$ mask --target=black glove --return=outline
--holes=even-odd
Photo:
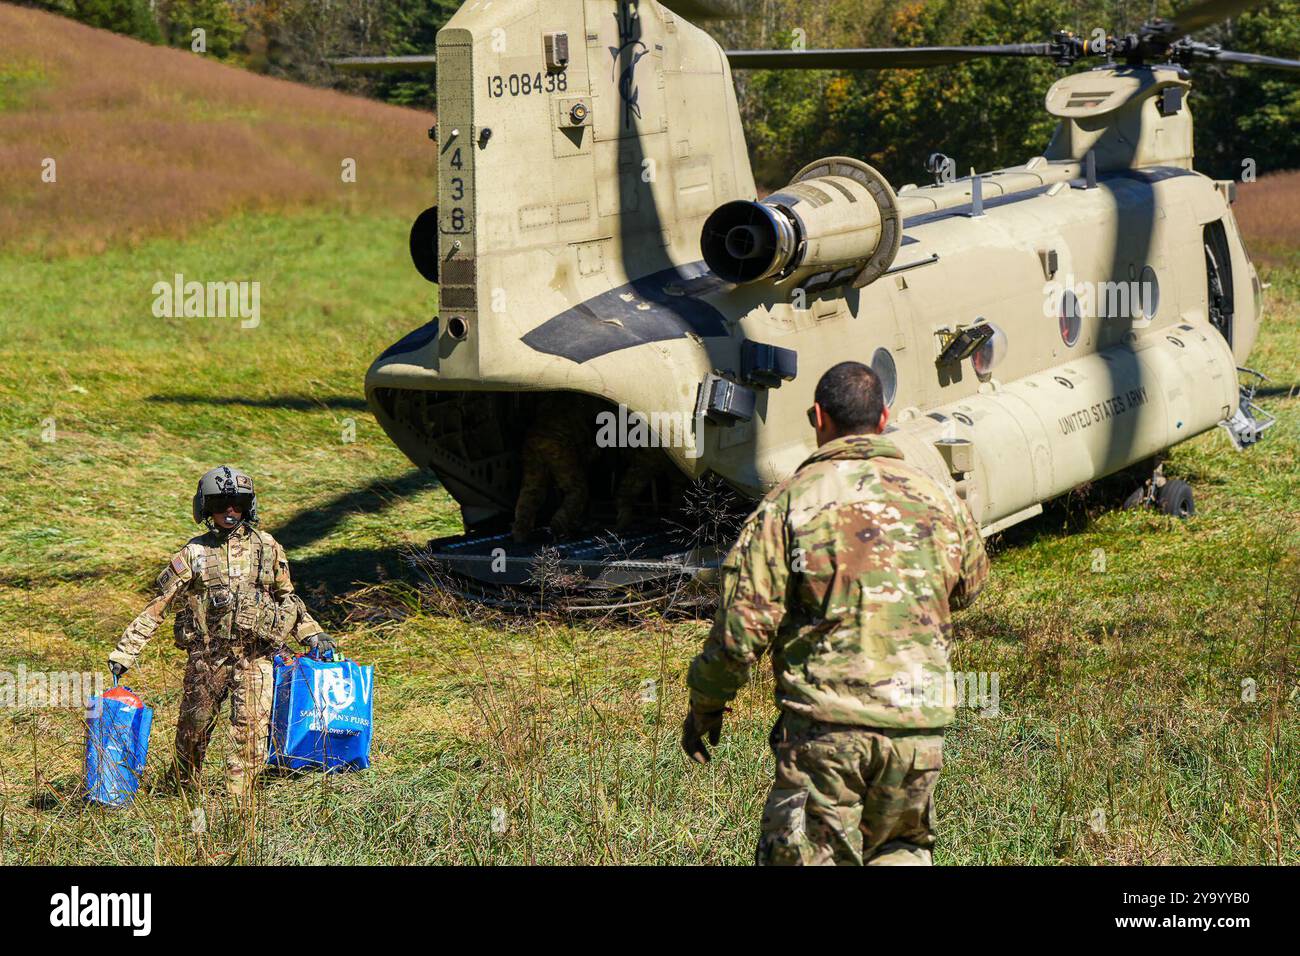
[[[336,651],[335,644],[331,638],[324,634],[314,635],[310,640],[310,646],[313,653],[318,659],[324,659],[327,654],[332,658],[335,656]]]
[[[681,744],[684,751],[692,760],[702,764],[708,763],[712,757],[704,743],[704,738],[707,734],[709,745],[716,746],[719,742],[726,709],[707,712],[698,712],[692,705],[684,721]]]
[[[124,673],[125,674],[128,669],[127,667],[115,661],[109,661],[109,668],[110,672],[115,679],[120,679]]]

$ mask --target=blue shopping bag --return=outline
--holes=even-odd
[[[367,769],[370,762],[373,704],[373,668],[345,659],[335,660],[322,660],[304,656],[286,661],[278,655],[274,660],[274,694],[267,764],[293,770],[322,769],[326,771]]]
[[[85,767],[87,799],[107,806],[123,806],[133,801],[146,761],[153,713],[130,688],[115,686],[101,697],[92,699],[87,724]]]

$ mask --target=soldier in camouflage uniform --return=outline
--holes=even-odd
[[[285,551],[271,535],[256,528],[257,508],[252,478],[238,470],[224,465],[203,475],[193,500],[193,518],[210,529],[177,552],[157,580],[157,595],[128,626],[108,661],[115,678],[134,665],[142,649],[155,634],[169,608],[180,602],[173,626],[176,646],[189,652],[175,743],[178,777],[185,790],[197,787],[205,754],[222,702],[230,696],[230,753],[227,766],[227,788],[236,797],[247,793],[265,763],[272,695],[272,655],[292,637],[319,652],[334,649],[293,589]]]
[[[587,469],[597,453],[594,438],[596,417],[600,404],[591,397],[569,393],[550,393],[541,399],[523,444],[521,455],[523,466],[512,531],[515,542],[526,542],[532,535],[537,525],[538,515],[553,482],[563,498],[550,520],[550,528],[558,539],[572,537],[581,531],[587,516],[589,497]]]
[[[954,718],[951,700],[907,691],[921,680],[946,687],[952,610],[970,602],[984,583],[989,566],[978,527],[965,505],[952,491],[904,461],[883,430],[888,416],[877,378],[867,366],[848,361],[831,368],[819,383],[809,418],[817,432],[818,450],[788,479],[769,493],[747,521],[722,567],[722,604],[707,642],[688,670],[691,705],[683,730],[683,749],[699,763],[710,759],[704,738],[717,744],[727,703],[745,683],[756,660],[771,647],[780,716],[770,740],[776,759],[776,778],[766,804],[757,856],[759,864],[929,864],[934,840],[932,794],[942,763],[943,728]]]

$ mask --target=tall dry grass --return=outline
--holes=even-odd
[[[157,236],[183,236],[195,227],[236,211],[278,211],[319,204],[350,210],[414,212],[433,195],[434,156],[426,135],[431,115],[252,74],[185,51],[156,47],[35,10],[0,4],[0,251],[35,252],[47,256],[100,252],[111,246]],[[346,183],[341,176],[344,159],[356,160],[356,183]],[[54,159],[57,181],[42,181],[43,162]]]
[[[1275,264],[1293,255],[1300,244],[1300,170],[1273,173],[1262,177],[1255,182],[1240,185],[1234,211],[1252,256],[1266,263]]]

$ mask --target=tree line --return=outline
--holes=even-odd
[[[775,187],[813,158],[834,153],[860,157],[880,168],[895,184],[925,179],[925,158],[937,150],[955,158],[960,171],[1020,163],[1044,149],[1055,121],[1043,109],[1043,94],[1061,70],[1048,60],[980,60],[931,70],[837,71],[743,71],[735,76],[756,179]],[[354,54],[412,54],[433,52],[436,32],[460,4],[455,0],[26,0],[30,4],[155,43],[191,48],[196,27],[204,30],[206,53],[261,73],[360,93],[398,104],[434,109],[434,74],[346,76],[328,66],[327,57]],[[1100,27],[1110,33],[1132,32],[1155,12],[1166,15],[1187,3],[1155,0],[779,0],[750,0],[746,19],[701,23],[728,48],[899,46],[1041,42],[1063,27],[1085,35]],[[1300,83],[1269,70],[1203,65],[1193,67],[1197,167],[1220,178],[1238,178],[1247,162],[1260,172],[1300,167]],[[1232,49],[1288,57],[1300,57],[1300,0],[1277,0],[1197,36]]]
[[[937,150],[955,158],[959,172],[1016,164],[1044,151],[1056,121],[1044,109],[1044,94],[1063,69],[1045,59],[981,59],[938,69],[834,72],[759,71],[736,73],[748,141],[759,181],[778,184],[816,156],[841,154],[859,157],[879,167],[895,184],[926,180],[925,159]],[[1087,36],[1099,28],[1116,35],[1133,32],[1154,14],[1171,16],[1185,0],[978,0],[823,0],[813,5],[794,0],[755,0],[764,16],[722,24],[716,33],[727,47],[879,47],[1044,42],[1059,28]],[[1300,76],[1267,70],[1204,64],[1192,67],[1196,168],[1217,178],[1239,178],[1248,159],[1259,172],[1300,167]],[[1229,49],[1300,59],[1300,1],[1278,0],[1196,36]],[[1099,60],[1077,63],[1075,70],[1092,69]]]
[[[410,75],[388,74],[360,77],[341,73],[328,65],[327,58],[343,55],[432,53],[437,31],[459,6],[458,0],[18,0],[23,3],[156,44],[194,49],[196,29],[201,29],[204,54],[267,75],[364,94],[398,104],[434,108],[433,74]]]

